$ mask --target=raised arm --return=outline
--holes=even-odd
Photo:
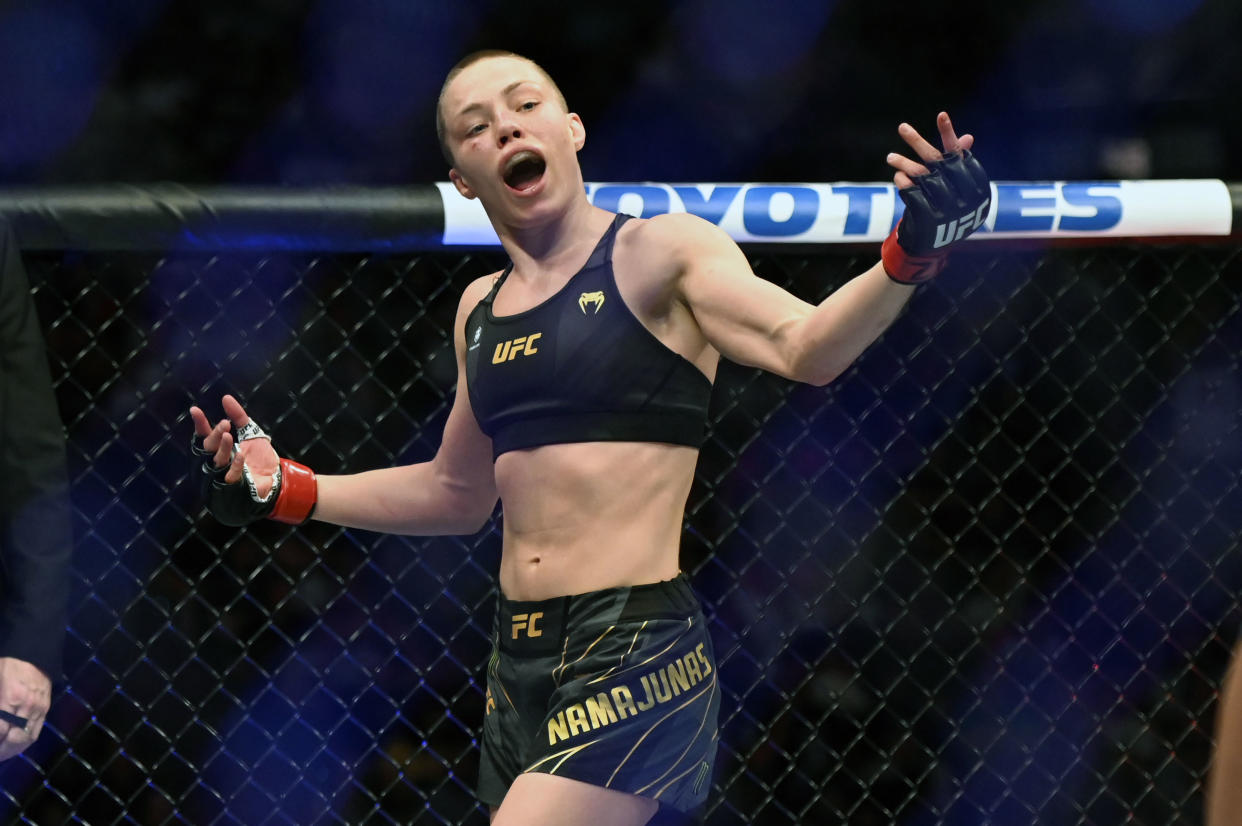
[[[904,123],[898,130],[919,161],[892,152],[887,158],[907,209],[903,222],[884,245],[882,260],[832,293],[819,305],[812,305],[755,276],[738,246],[718,227],[689,215],[669,215],[647,222],[675,252],[679,291],[711,345],[733,361],[762,368],[794,380],[823,385],[838,376],[892,323],[913,294],[913,286],[939,272],[949,247],[978,227],[986,215],[989,190],[986,177],[967,152],[974,143],[970,135],[957,136],[946,113],[940,113],[938,124],[944,154]],[[964,173],[960,167],[966,162],[973,164]]]
[[[458,386],[436,457],[427,462],[344,475],[312,475],[313,487],[277,456],[265,434],[254,437],[251,419],[231,395],[224,398],[226,417],[212,427],[201,409],[191,408],[199,449],[215,467],[216,481],[208,481],[210,507],[222,521],[240,524],[287,510],[301,515],[310,510],[309,517],[281,520],[298,522],[305,518],[381,532],[416,535],[470,534],[480,530],[492,513],[498,498],[493,469],[490,440],[479,430],[466,393],[464,324],[470,310],[486,291],[486,279],[478,280],[464,292],[453,328],[458,372]],[[285,508],[281,495],[290,481],[299,486],[297,505]],[[233,431],[245,437],[237,451],[233,449]],[[221,514],[232,509],[245,510],[244,519]],[[281,467],[281,480],[273,490],[276,467]]]

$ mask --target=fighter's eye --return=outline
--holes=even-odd
[[[521,104],[520,109],[524,111],[529,111],[534,109],[538,105],[538,101],[528,101]]]
[[[479,134],[485,128],[485,124],[475,124],[467,129],[467,135],[471,136]]]

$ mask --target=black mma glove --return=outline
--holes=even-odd
[[[216,467],[213,459],[214,453],[203,449],[203,437],[194,435],[191,442],[191,449],[208,509],[218,521],[231,526],[244,526],[265,517],[289,524],[303,524],[313,514],[317,500],[317,481],[314,473],[307,466],[281,457],[271,488],[266,497],[260,497],[248,466],[243,465],[243,480],[227,484],[224,479],[230,466]],[[237,431],[234,446],[234,456],[243,441],[256,438],[271,439],[252,419]]]
[[[943,156],[939,161],[925,162],[930,173],[912,178],[914,185],[898,191],[906,207],[904,216],[883,244],[881,253],[883,267],[891,279],[904,284],[917,284],[936,276],[945,266],[949,246],[973,233],[987,219],[991,192],[987,172],[968,150]]]

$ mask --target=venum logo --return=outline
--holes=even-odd
[[[593,314],[598,314],[605,302],[605,294],[601,291],[595,291],[593,292],[583,292],[580,296],[578,302],[581,311],[586,315],[588,307],[592,307]]]
[[[492,364],[498,364],[515,359],[519,356],[528,356],[536,354],[538,350],[534,343],[541,337],[543,333],[535,333],[528,336],[520,336],[516,338],[498,343],[495,349],[492,359]]]

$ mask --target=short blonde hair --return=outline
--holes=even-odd
[[[447,144],[446,136],[447,128],[443,110],[444,97],[450,83],[463,71],[470,66],[485,59],[506,57],[525,61],[535,68],[547,83],[566,112],[568,108],[564,95],[545,69],[533,60],[522,55],[507,50],[487,49],[470,53],[451,68],[447,74],[439,94],[436,111],[436,126],[437,136],[443,156],[451,168],[455,163]]]

